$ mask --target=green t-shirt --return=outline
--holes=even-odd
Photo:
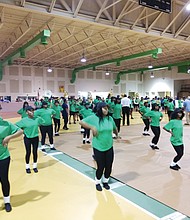
[[[152,126],[159,127],[160,125],[160,118],[164,116],[163,115],[161,112],[157,111],[150,111],[146,113],[145,114],[146,117],[150,117],[151,119],[150,125]]]
[[[0,116],[0,160],[2,160],[8,158],[10,156],[9,152],[8,147],[3,146],[2,143],[4,138],[10,135],[15,133],[19,130],[20,130],[17,126],[7,121],[4,121]]]
[[[174,120],[170,120],[164,127],[165,129],[169,131],[171,130],[173,134],[170,138],[171,143],[175,146],[178,146],[183,144],[183,127],[182,120],[172,119]]]
[[[113,141],[112,134],[113,130],[116,129],[116,126],[114,121],[112,117],[108,116],[110,117],[106,116],[107,117],[103,118],[103,121],[99,122],[99,117],[95,115],[93,115],[81,120],[88,124],[96,128],[98,135],[95,137],[93,137],[92,144],[93,148],[94,148],[100,151],[106,151],[110,149],[113,145]]]
[[[120,119],[121,117],[122,108],[121,104],[116,104],[114,107],[114,111],[112,117],[115,119]]]
[[[41,108],[43,109],[39,109],[34,112],[34,117],[38,117],[38,116],[42,118],[44,121],[42,124],[43,126],[47,126],[52,125],[52,119],[53,115],[57,114],[56,113],[55,110],[54,110],[50,108],[45,109],[47,108],[45,108]]]
[[[57,105],[53,105],[52,107],[53,111],[54,109],[56,113],[55,112],[54,118],[58,119],[62,118],[60,116],[60,113],[63,109],[60,105],[56,106]]]
[[[169,111],[174,111],[175,107],[173,103],[174,102],[170,102],[167,104],[168,110]]]
[[[23,130],[24,133],[27,138],[33,138],[39,136],[39,132],[38,128],[44,121],[41,117],[31,118],[27,117],[26,119],[26,117],[20,120],[21,121],[16,122],[16,125]]]
[[[87,110],[84,106],[84,108],[79,111],[79,112],[82,116],[83,119],[89,116],[94,115],[94,112],[92,111],[93,110],[88,108]]]
[[[143,116],[150,111],[151,111],[149,107],[143,106],[141,108],[140,106],[140,110],[139,108],[140,112],[144,115],[142,115],[142,119],[147,119],[147,117]]]
[[[27,117],[28,117],[28,116],[25,109],[22,108],[16,112],[21,115],[22,118]]]

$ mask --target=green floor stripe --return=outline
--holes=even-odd
[[[156,216],[160,218],[162,218],[173,213],[177,212],[177,211],[170,207],[148,196],[142,192],[139,191],[125,184],[125,185],[112,189],[116,193],[130,201],[146,210]],[[64,153],[63,154],[53,155],[54,158],[64,163],[78,171],[92,179],[94,179],[95,173],[95,169],[84,163]],[[115,183],[120,181],[112,177],[110,179],[110,184]],[[190,220],[190,216],[183,219],[186,220]]]

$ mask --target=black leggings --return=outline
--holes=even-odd
[[[158,141],[159,141],[160,133],[160,127],[152,126],[151,125],[151,129],[154,135],[155,135],[152,140],[152,143],[156,145],[157,145]]]
[[[90,136],[90,129],[88,129],[84,128],[84,131],[83,138],[87,138],[85,137],[89,138]]]
[[[38,149],[39,137],[29,138],[28,139],[25,135],[24,137],[24,142],[26,151],[25,160],[26,164],[29,164],[31,152],[31,146],[33,146],[33,151],[32,149],[33,155],[33,162],[36,163],[37,161],[38,156],[37,151]]]
[[[10,192],[10,185],[8,177],[9,169],[10,161],[10,157],[7,158],[2,160],[0,160],[0,180],[2,187],[3,196],[5,197],[9,196]]]
[[[117,119],[114,119],[114,121],[116,125],[118,132],[119,134],[120,130],[121,118]]]
[[[149,131],[149,128],[150,124],[149,119],[143,119],[144,125],[145,123],[144,131]]]
[[[54,124],[54,129],[55,133],[59,132],[60,128],[60,119],[54,118],[53,118]]]
[[[182,157],[184,153],[184,145],[182,144],[183,145],[175,146],[173,145],[174,148],[177,154],[175,158],[174,157],[173,162],[177,163]]]
[[[113,148],[112,146],[109,150],[105,151],[100,151],[94,148],[93,149],[95,158],[97,163],[96,177],[99,181],[100,180],[104,172],[104,177],[107,178],[109,178],[112,170],[112,166],[114,157],[114,153]]]
[[[48,134],[50,144],[53,144],[53,126],[51,125],[47,126],[40,126],[41,136],[42,136],[41,139],[41,145],[45,145],[46,133]]]

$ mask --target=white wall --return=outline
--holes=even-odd
[[[150,78],[150,76],[151,72],[145,72],[143,75],[143,81],[144,79],[143,87],[144,95],[146,95],[148,91],[149,93],[150,98],[155,97],[153,96],[158,96],[159,92],[171,92],[171,97],[173,97],[177,96],[177,92],[179,92],[181,85],[181,84],[189,79],[190,79],[190,75],[188,74],[181,73],[177,73],[177,68],[172,68],[172,70],[167,70],[153,71],[154,75],[154,78]],[[181,81],[181,80],[184,82],[177,82],[178,80]],[[176,87],[174,90],[174,85],[176,85]],[[175,80],[175,84],[174,82]]]
[[[77,73],[75,84],[71,84],[70,81],[72,74],[72,70],[66,69],[54,69],[52,73],[48,73],[46,68],[22,66],[6,66],[4,70],[3,78],[0,82],[0,96],[11,96],[13,101],[18,96],[37,96],[39,90],[41,96],[43,96],[46,90],[51,90],[53,96],[64,96],[64,93],[59,91],[59,86],[64,86],[65,91],[70,95],[78,96],[78,91],[85,92],[92,92],[96,93],[101,92],[110,92],[115,95],[132,92],[137,93],[141,96],[145,96],[147,91],[151,96],[158,95],[159,92],[170,91],[173,98],[176,95],[177,91],[174,91],[174,80],[182,80],[185,82],[190,79],[190,75],[186,74],[177,73],[177,69],[173,67],[171,71],[166,70],[158,71],[154,71],[155,78],[150,80],[150,72],[147,72],[142,75],[139,73],[122,75],[120,83],[117,86],[115,83],[117,73],[111,73],[107,77],[103,71],[93,71],[87,70]]]

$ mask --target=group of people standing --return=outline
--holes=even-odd
[[[35,109],[26,102],[24,102],[23,106],[24,107],[17,112],[23,117],[15,125],[0,118],[0,124],[1,128],[0,135],[0,181],[2,185],[3,197],[4,195],[5,208],[7,212],[11,211],[10,196],[10,184],[8,178],[8,173],[10,161],[10,155],[7,146],[10,140],[24,134],[24,143],[26,151],[25,159],[26,167],[26,173],[31,174],[30,164],[29,164],[32,148],[33,156],[33,170],[36,174],[38,172],[37,165],[39,138],[39,128],[41,133],[41,145],[42,151],[46,151],[45,144],[46,135],[48,135],[51,150],[56,150],[54,144],[53,133],[57,136],[59,135],[60,123],[60,116],[61,112],[64,119],[64,124],[63,129],[67,130],[68,129],[67,125],[70,112],[70,116],[74,115],[74,123],[76,123],[76,115],[72,108],[68,106],[65,99],[61,105],[58,100],[54,100],[51,107],[47,101],[43,100],[39,106],[36,105]],[[83,144],[90,143],[90,129],[93,135],[92,142],[92,146],[95,159],[97,166],[95,177],[96,190],[102,191],[102,185],[107,190],[111,189],[108,183],[111,174],[114,157],[113,142],[113,133],[115,134],[114,138],[118,138],[121,124],[125,125],[125,116],[127,116],[127,125],[130,126],[131,99],[125,94],[122,98],[118,96],[116,97],[109,97],[105,100],[101,100],[98,96],[93,103],[86,101],[81,102],[81,106],[79,106],[78,111],[81,119],[79,123],[85,130],[83,137]],[[170,165],[170,169],[177,170],[181,169],[178,163],[184,153],[183,136],[183,127],[182,120],[184,116],[183,110],[180,108],[175,108],[170,114],[169,122],[164,127],[165,130],[171,134],[170,140],[173,147],[177,154]],[[158,144],[157,146],[160,136],[160,122],[163,118],[163,114],[160,110],[160,106],[156,103],[152,103],[152,109],[150,109],[147,101],[140,100],[142,101],[139,107],[139,112],[145,125],[143,135],[149,136],[149,128],[150,126],[154,136],[149,146],[154,150],[159,149]],[[53,121],[54,123],[54,133],[53,130]]]

